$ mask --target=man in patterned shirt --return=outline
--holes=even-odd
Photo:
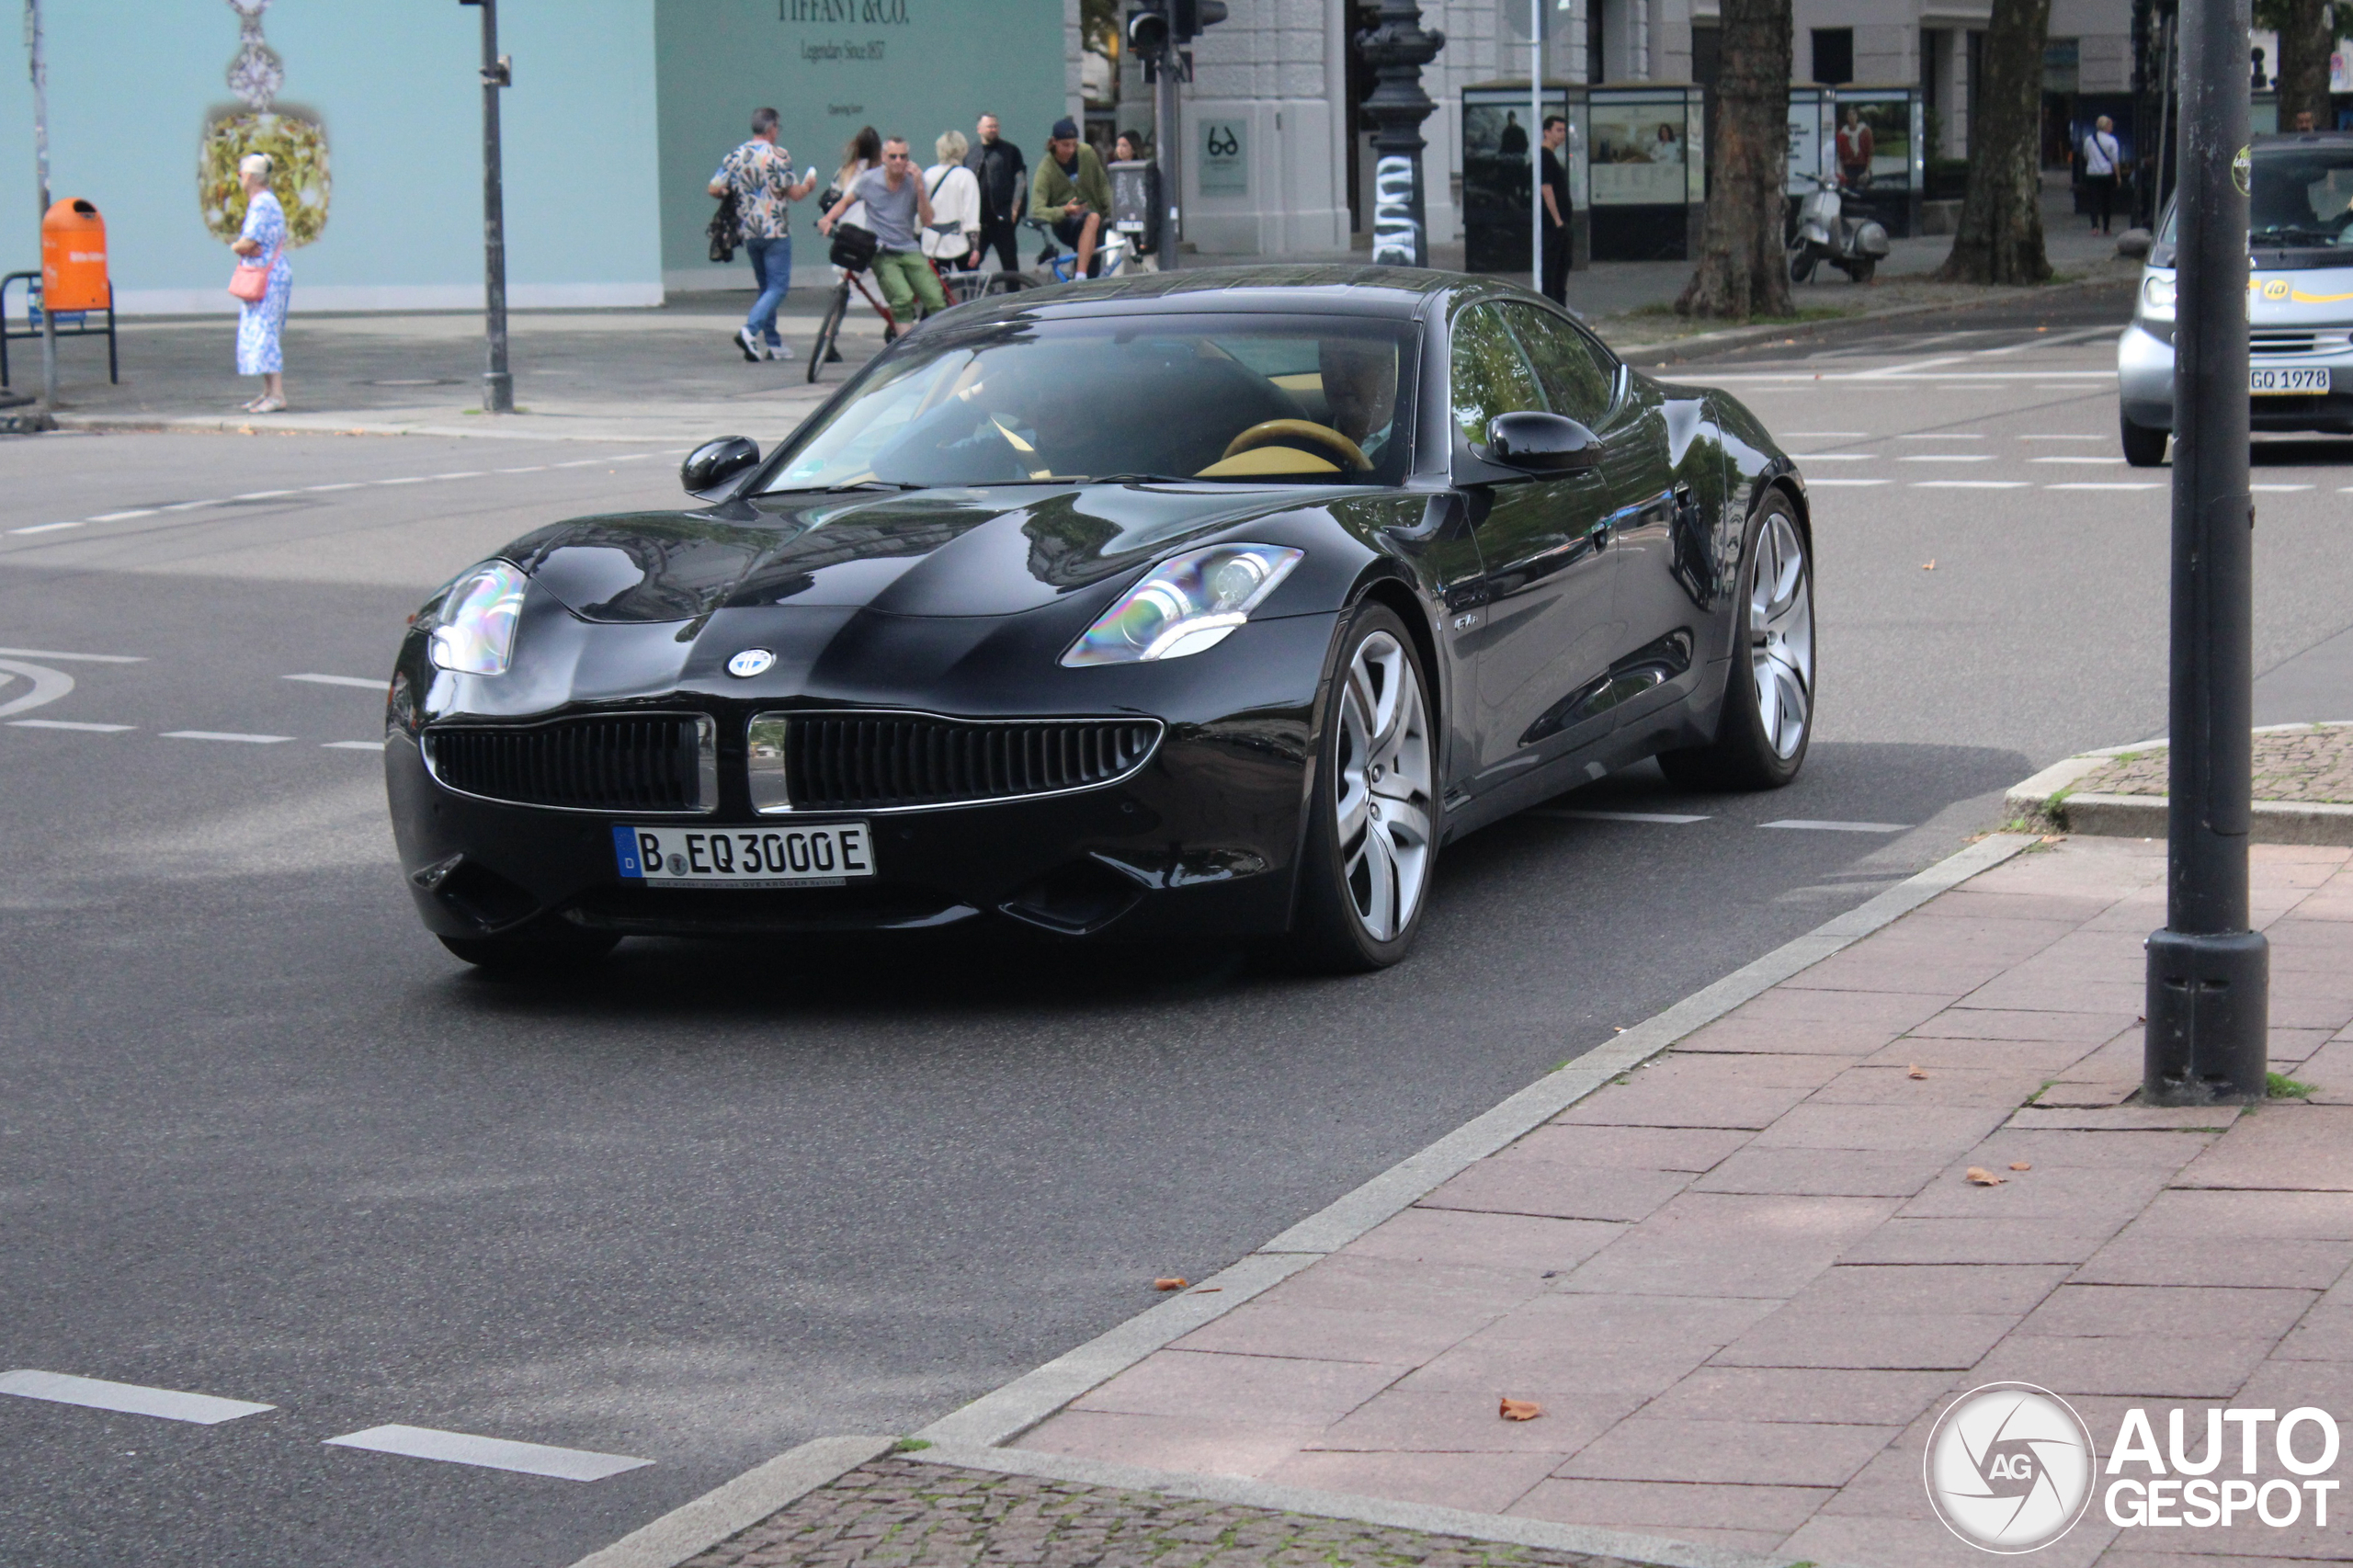
[[[713,197],[732,196],[759,292],[745,325],[733,336],[747,361],[791,358],[777,330],[776,316],[789,287],[791,254],[787,202],[806,199],[815,185],[815,173],[794,184],[792,155],[778,144],[779,115],[774,108],[756,108],[750,119],[751,138],[725,156],[707,187]]]

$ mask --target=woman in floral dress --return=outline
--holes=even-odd
[[[259,301],[241,301],[236,347],[237,373],[264,377],[264,392],[244,405],[247,412],[258,414],[280,412],[288,407],[283,390],[281,333],[290,296],[291,268],[284,253],[290,237],[283,208],[267,185],[274,165],[267,154],[253,153],[241,161],[238,174],[249,201],[239,237],[231,249],[243,259],[264,258],[269,269],[267,291]]]

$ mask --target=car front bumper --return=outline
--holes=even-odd
[[[2262,354],[2254,357],[2255,367],[2279,369],[2324,368],[2330,370],[2330,390],[2327,394],[2250,396],[2250,427],[2256,430],[2331,430],[2353,432],[2353,355]],[[2117,350],[2120,405],[2124,418],[2145,428],[2172,429],[2176,354],[2167,327],[2154,331],[2136,317],[2122,335]]]
[[[754,812],[741,783],[746,709],[718,708],[720,808],[690,819],[521,805],[459,792],[433,777],[415,737],[395,727],[385,750],[388,789],[400,858],[423,923],[444,937],[483,937],[552,917],[589,929],[648,935],[745,936],[801,931],[915,929],[1000,916],[1067,935],[1146,939],[1190,935],[1269,936],[1288,929],[1309,773],[1318,676],[1334,618],[1312,616],[1250,626],[1232,639],[1251,660],[1225,713],[1206,713],[1190,701],[1171,706],[1158,746],[1138,771],[1102,786],[1056,795],[941,807],[779,815]],[[851,819],[868,824],[877,874],[835,887],[758,889],[650,887],[620,875],[612,829],[619,824],[774,830]]]

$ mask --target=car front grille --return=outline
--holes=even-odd
[[[435,778],[449,789],[497,801],[565,810],[665,813],[706,813],[717,806],[715,724],[709,716],[689,714],[596,715],[527,726],[464,726],[427,729],[423,752]]]
[[[2256,356],[2313,353],[2316,347],[2342,347],[2341,338],[2334,342],[2319,339],[2314,333],[2269,330],[2251,330],[2249,335],[2249,352]]]
[[[1131,776],[1149,759],[1163,732],[1157,720],[1115,719],[973,722],[903,712],[757,715],[751,722],[749,771],[753,805],[763,813],[903,810],[1023,799],[1097,787]]]

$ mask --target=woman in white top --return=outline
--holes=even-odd
[[[920,237],[923,255],[938,263],[970,271],[977,263],[979,232],[982,222],[981,193],[976,175],[963,165],[970,144],[961,133],[951,129],[938,139],[934,147],[939,162],[925,171],[924,177],[934,220]]]
[[[848,191],[862,174],[881,165],[881,136],[872,126],[860,128],[845,147],[843,165],[835,176],[833,187],[821,200],[821,208],[829,209],[841,194]],[[866,225],[866,204],[862,200],[853,205],[842,217],[842,222],[861,227]]]

